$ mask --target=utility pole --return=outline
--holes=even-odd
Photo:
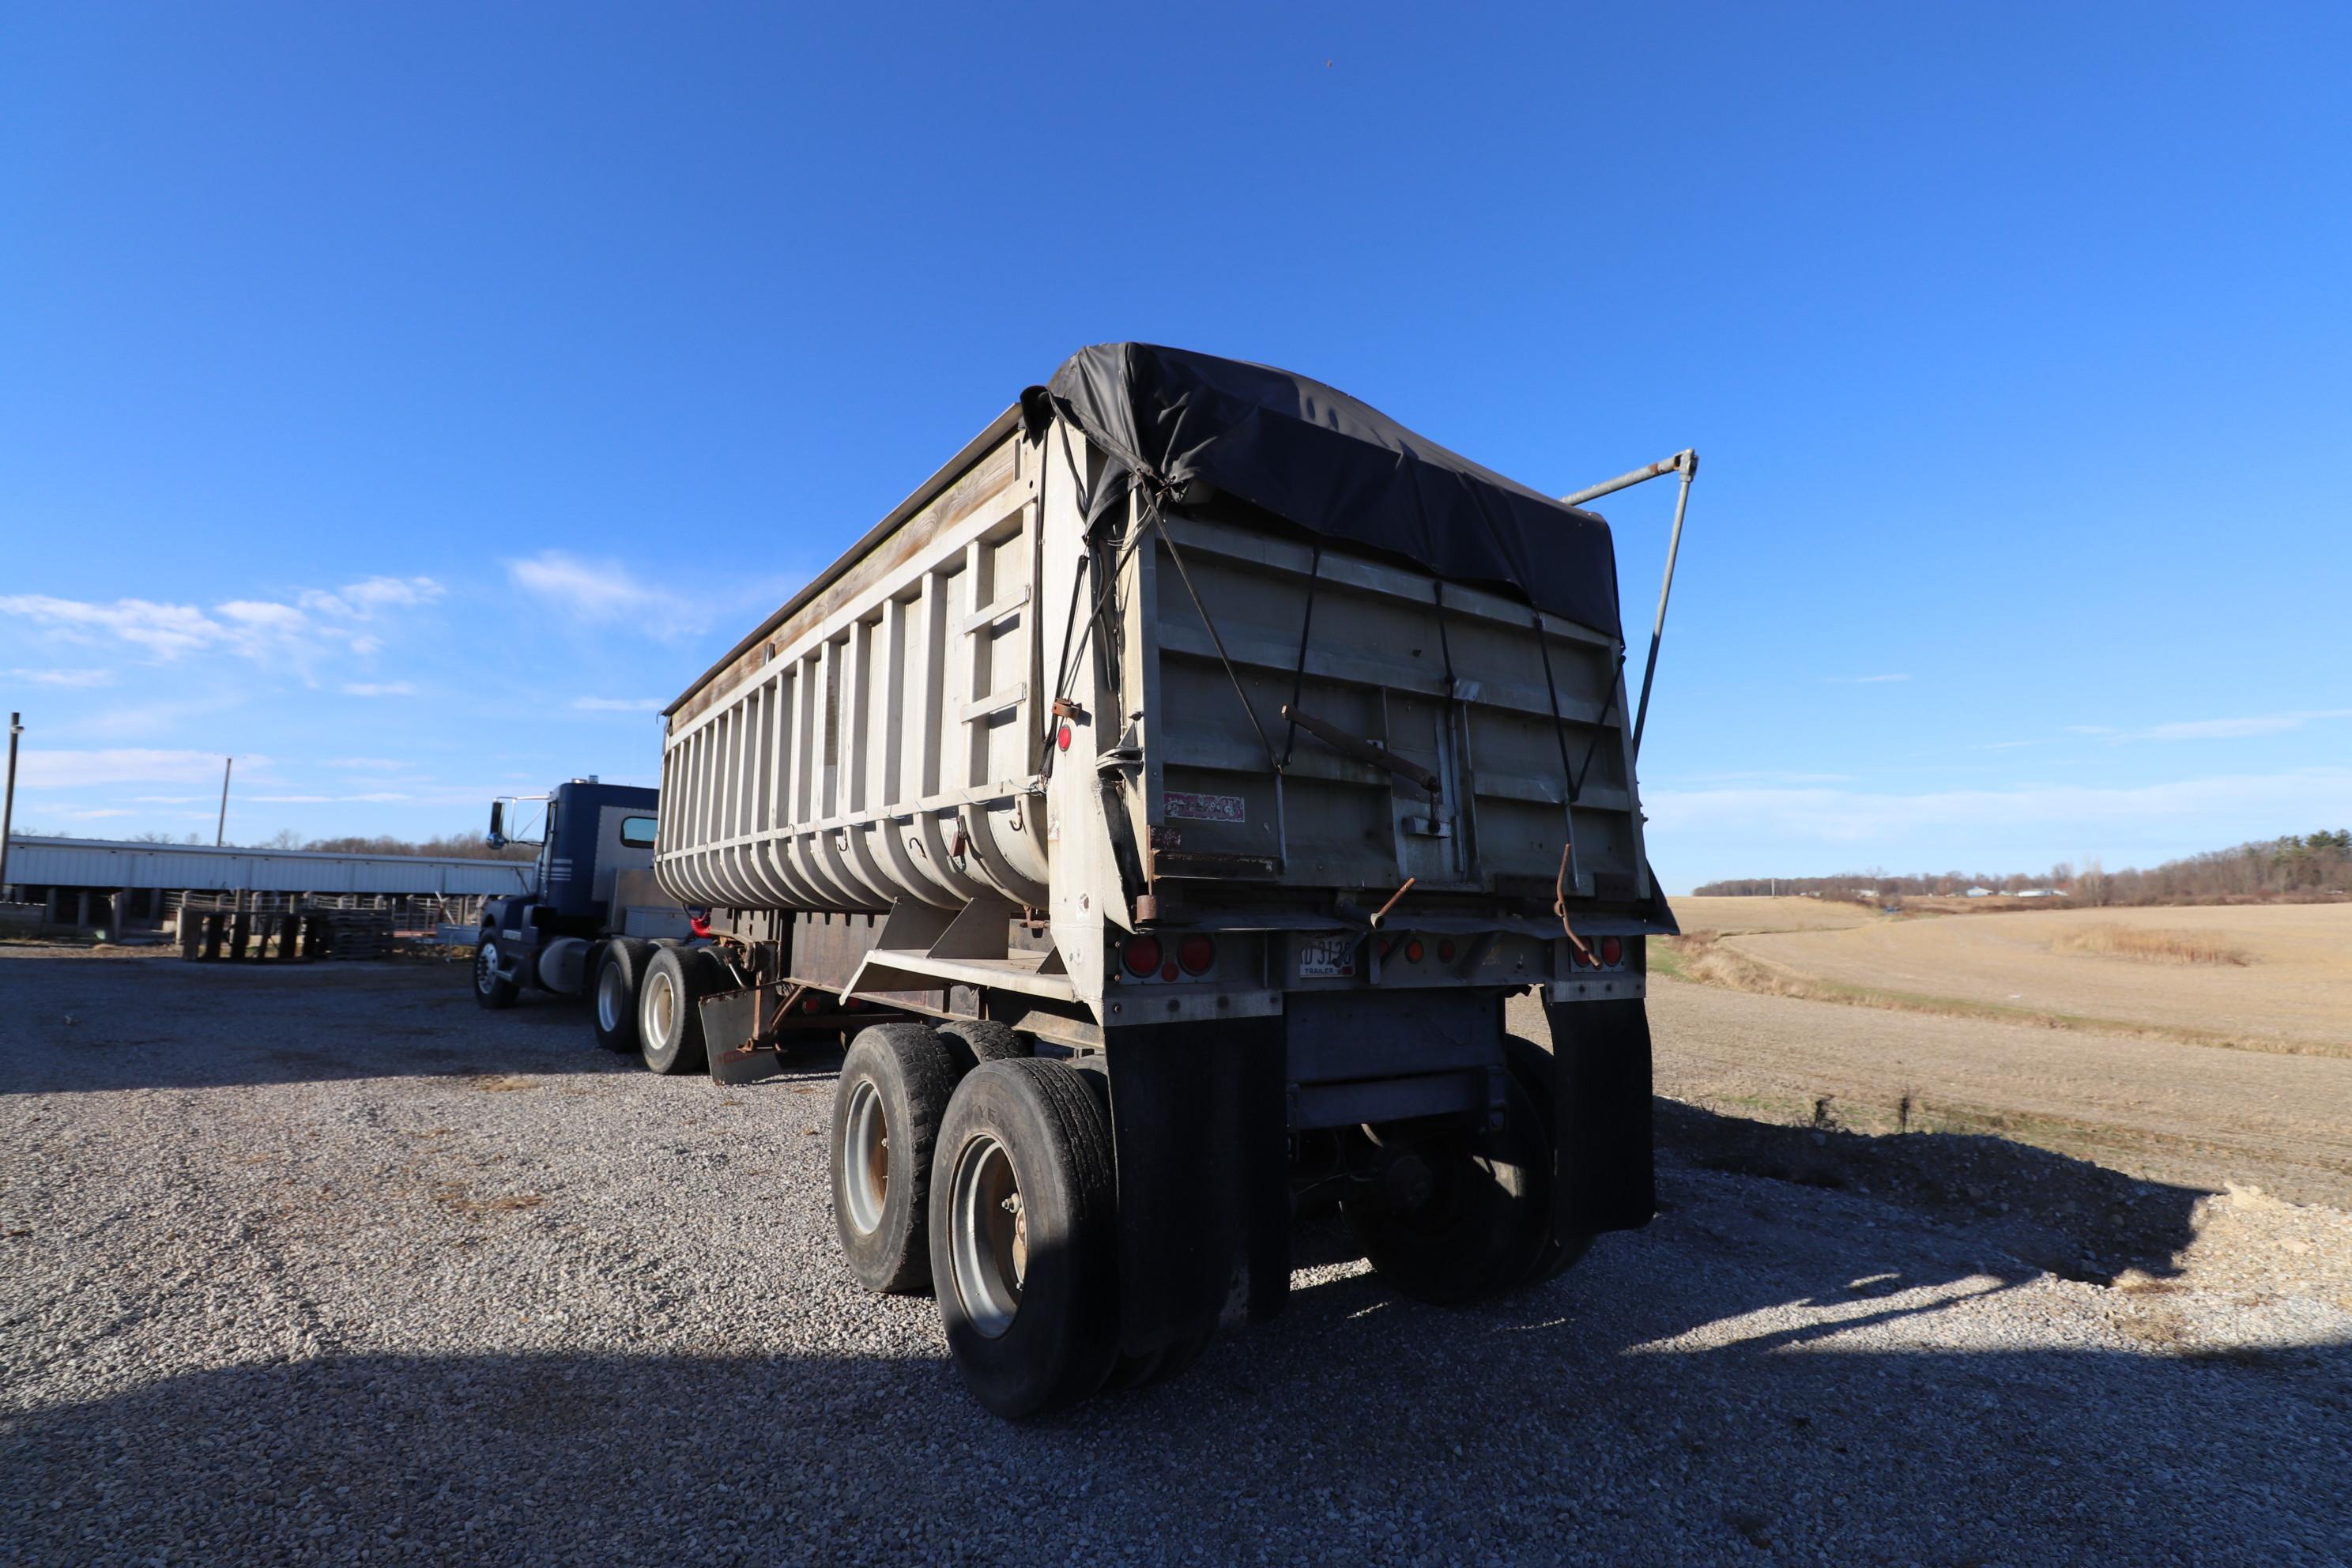
[[[6,875],[9,838],[12,826],[19,736],[23,733],[20,712],[11,711],[8,731],[8,753],[5,794],[0,799],[0,897],[4,897],[8,884]]]
[[[230,777],[233,767],[233,757],[225,758],[224,779],[219,817],[216,826],[215,847],[221,847],[224,842],[226,812],[228,798]]]

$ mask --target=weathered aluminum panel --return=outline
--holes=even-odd
[[[1077,998],[1101,1019],[1120,936],[1177,908],[1197,925],[1234,930],[1358,928],[1412,878],[1412,913],[1436,930],[1517,930],[1549,909],[1557,879],[1573,900],[1623,908],[1649,894],[1618,639],[1501,595],[1272,529],[1209,498],[1160,518],[1133,502],[1088,537],[1083,519],[1105,459],[1064,421],[1033,437],[1002,419],[953,464],[668,710],[656,877],[688,905],[866,914],[930,910],[888,948],[892,974]],[[984,902],[993,929],[1024,909],[1050,918],[1054,961],[1042,974],[1004,950],[946,952],[949,916]],[[1333,744],[1284,718],[1285,707],[1313,716]],[[1268,991],[1291,989],[1292,975],[1265,975]]]

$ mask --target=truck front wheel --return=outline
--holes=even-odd
[[[504,957],[496,941],[486,936],[478,945],[473,962],[473,984],[475,998],[480,1006],[499,1010],[515,1005],[520,986],[515,980],[503,977],[500,971]]]
[[[832,1119],[831,1178],[837,1234],[851,1273],[860,1286],[879,1294],[921,1292],[933,1282],[928,1241],[929,1197],[936,1139],[957,1079],[949,1050],[929,1028],[915,1023],[871,1026],[859,1032],[842,1065]]]
[[[1002,1417],[1021,1418],[1087,1396],[1102,1386],[1114,1366],[1118,1341],[1113,1146],[1108,1119],[1080,1069],[1054,1059],[1018,1058],[984,1062],[964,1077],[953,1095],[938,1144],[929,1220],[931,1269],[950,1352],[969,1388],[983,1405]]]
[[[596,1041],[604,1049],[621,1054],[641,1049],[638,1022],[640,984],[656,952],[651,943],[639,939],[622,937],[606,943],[591,985]]]

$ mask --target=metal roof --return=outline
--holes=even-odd
[[[17,835],[10,837],[6,876],[11,885],[375,894],[507,894],[531,890],[535,868],[528,862],[449,858],[349,855],[318,852],[38,837]]]

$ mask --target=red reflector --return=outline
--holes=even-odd
[[[817,1011],[819,1004],[817,998],[812,995],[804,999],[802,1005],[802,1008],[804,1014],[813,1014]]]
[[[1129,939],[1122,949],[1122,963],[1129,972],[1139,978],[1147,977],[1160,968],[1162,961],[1160,944],[1155,936],[1139,935]]]
[[[1072,742],[1072,730],[1068,724],[1065,723],[1059,726],[1056,740],[1057,749],[1067,752]]]
[[[1604,964],[1613,966],[1622,963],[1624,956],[1623,943],[1621,939],[1612,936],[1603,938],[1600,945],[1601,959]]]
[[[1178,963],[1172,960],[1164,963],[1160,971],[1161,979],[1168,981],[1178,980],[1180,971]]]
[[[1443,939],[1438,947],[1438,954],[1441,961],[1452,963],[1457,953],[1454,942],[1450,939]]]
[[[1405,944],[1404,952],[1405,959],[1412,963],[1419,963],[1423,959],[1424,950],[1423,943],[1417,940],[1412,940]]]
[[[1178,959],[1184,972],[1197,976],[1208,970],[1214,962],[1215,951],[1213,941],[1205,935],[1196,933],[1184,937],[1179,947]]]

